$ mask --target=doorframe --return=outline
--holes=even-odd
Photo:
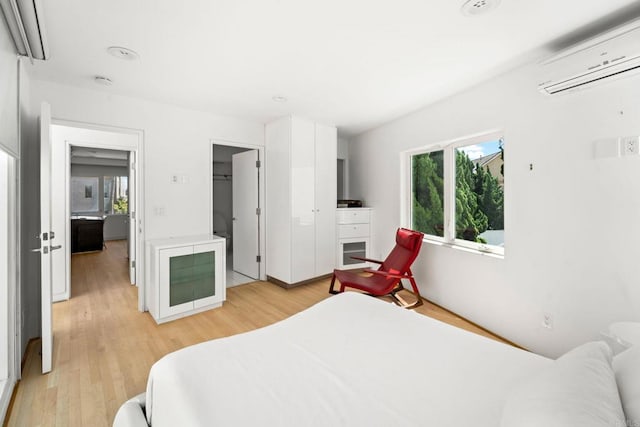
[[[138,311],[143,312],[147,309],[144,281],[144,267],[145,263],[143,218],[144,218],[144,181],[143,164],[144,130],[96,124],[60,119],[52,119],[52,125],[122,134],[133,135],[137,137],[137,143],[120,145],[98,142],[65,140],[65,204],[66,218],[70,218],[71,213],[70,206],[70,180],[71,176],[70,157],[71,146],[79,147],[109,149],[134,153],[136,164],[135,170],[130,172],[135,174],[134,183],[134,192],[135,220],[130,217],[130,221],[134,221],[138,232],[133,238],[135,238],[136,258],[135,279],[138,290]],[[65,226],[65,247],[67,291],[67,298],[70,298],[71,266],[71,233],[70,226]]]
[[[266,282],[266,264],[267,260],[266,251],[266,211],[265,207],[266,201],[265,178],[265,169],[266,165],[265,158],[265,147],[262,145],[258,145],[219,139],[210,139],[209,178],[209,219],[210,235],[213,235],[213,163],[214,159],[213,155],[214,145],[258,150],[258,156],[261,166],[258,170],[258,206],[261,212],[259,220],[259,247],[261,259],[259,267],[259,279]]]

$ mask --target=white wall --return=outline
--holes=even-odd
[[[640,158],[594,158],[594,141],[601,138],[640,134],[640,77],[625,79],[580,92],[551,98],[537,93],[537,65],[530,65],[498,77],[479,86],[354,138],[350,143],[351,197],[364,199],[375,211],[373,234],[377,256],[385,254],[392,246],[395,227],[406,224],[400,216],[400,152],[495,128],[503,128],[506,140],[505,199],[506,255],[501,259],[425,243],[414,270],[425,297],[525,347],[546,355],[557,355],[583,341],[596,338],[609,322],[628,319],[640,320],[640,249]],[[541,327],[543,313],[553,314],[554,329],[550,331]]]
[[[341,137],[340,136],[337,140],[337,158],[340,159],[348,159],[349,157],[349,147],[348,140]]]
[[[342,137],[338,137],[337,142],[337,158],[342,160],[342,171],[338,168],[338,187],[340,187],[340,178],[342,178],[342,188],[338,188],[338,194],[340,194],[340,190],[342,190],[342,198],[347,199],[350,197],[349,192],[350,185],[349,184],[349,147],[348,140]]]
[[[53,119],[75,121],[144,130],[145,210],[146,238],[150,239],[184,235],[206,234],[210,232],[209,218],[210,194],[210,142],[212,138],[260,145],[264,144],[264,124],[215,115],[147,101],[35,80],[32,85],[32,105],[38,105],[42,101],[51,102]],[[181,175],[186,177],[187,183],[171,184],[171,175]]]
[[[184,235],[205,234],[210,233],[210,140],[215,139],[240,142],[256,145],[264,145],[264,126],[260,123],[196,111],[168,105],[46,82],[32,80],[30,84],[31,110],[38,111],[41,101],[47,101],[52,105],[52,118],[95,124],[142,130],[144,134],[144,191],[145,217],[142,222],[147,239]],[[39,143],[37,137],[36,113],[25,115],[24,127],[28,132],[23,149],[29,163],[29,172],[25,174],[29,182],[24,194],[39,194],[37,175]],[[39,274],[33,273],[25,284],[30,290],[25,296],[23,307],[27,320],[25,340],[39,334]],[[39,257],[29,257],[24,267],[30,271],[39,271]],[[35,197],[24,202],[32,214],[38,215],[39,203]],[[39,232],[38,220],[28,222],[25,233],[35,236]],[[184,175],[188,182],[181,184],[170,184],[171,175]]]
[[[18,126],[18,62],[16,53],[12,38],[8,31],[3,18],[0,21],[0,132],[0,146],[15,157],[19,157]]]

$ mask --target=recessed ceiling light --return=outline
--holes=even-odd
[[[139,59],[139,54],[133,50],[123,47],[116,46],[112,46],[107,49],[108,53],[117,58],[127,60],[135,60]]]
[[[474,16],[483,14],[488,12],[496,8],[500,4],[500,0],[468,0],[462,5],[461,9],[462,13],[467,16]]]
[[[287,98],[283,96],[273,96],[272,99],[273,101],[283,103],[287,101]]]
[[[110,79],[106,77],[100,76],[96,76],[94,79],[95,83],[105,86],[111,86],[113,83],[114,82]]]

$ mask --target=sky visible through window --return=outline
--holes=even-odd
[[[501,141],[496,140],[482,143],[458,148],[459,151],[465,152],[468,156],[470,160],[474,160],[481,157],[485,157],[500,151],[499,145]]]

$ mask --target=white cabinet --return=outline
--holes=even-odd
[[[337,256],[336,263],[339,269],[363,268],[368,267],[367,263],[359,260],[353,259],[353,256],[366,258],[370,258],[370,240],[371,208],[338,208],[336,212],[337,236]]]
[[[331,273],[335,265],[335,209],[337,197],[337,132],[335,127],[318,124],[308,120],[289,116],[268,124],[265,130],[266,164],[266,270],[269,277],[287,285],[291,285]]]
[[[225,239],[217,236],[195,236],[189,237],[147,241],[149,287],[148,292],[149,311],[158,324],[221,306],[226,297],[226,246]]]

